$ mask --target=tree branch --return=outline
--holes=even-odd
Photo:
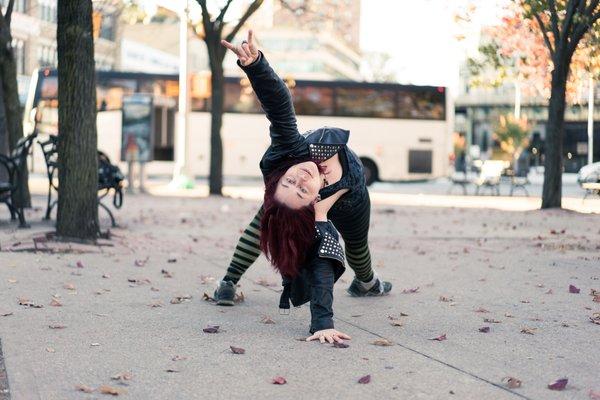
[[[551,21],[550,21],[555,43],[562,39],[561,36],[561,32],[559,32],[559,27],[558,29],[559,24],[558,17],[555,0],[549,0],[550,16]]]
[[[219,22],[219,27],[220,29],[223,25],[223,20],[228,9],[233,0],[228,0],[226,4],[221,10],[216,20],[217,21]]]
[[[10,28],[12,13],[14,5],[14,0],[10,0],[5,13],[4,18],[8,27]]]
[[[540,16],[536,11],[533,15],[538,24],[543,35],[544,40],[549,50],[551,56],[554,60],[555,51],[553,46],[547,33],[546,27],[545,26]]]
[[[197,0],[197,1],[201,7],[202,11],[202,22],[204,30],[205,35],[205,39],[212,35],[213,31],[213,25],[211,20],[210,19],[210,15],[207,8],[206,1],[207,0]]]
[[[561,40],[564,44],[571,28],[576,8],[581,4],[581,0],[573,0],[568,2],[567,9],[565,19],[564,19],[561,31]]]
[[[229,42],[233,41],[235,36],[244,24],[250,17],[262,4],[264,0],[254,0],[252,4],[248,8],[244,14],[240,19],[237,24],[231,32],[227,35],[225,40]]]

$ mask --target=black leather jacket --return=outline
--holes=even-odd
[[[258,60],[245,67],[238,60],[238,65],[245,71],[267,117],[271,124],[269,128],[271,144],[263,156],[260,163],[261,172],[265,178],[283,162],[292,159],[305,160],[309,158],[318,163],[327,159],[338,153],[344,171],[341,180],[321,190],[321,197],[325,198],[342,189],[350,189],[335,203],[348,206],[365,198],[366,189],[362,165],[358,158],[347,146],[349,131],[340,128],[324,127],[306,132],[303,136],[299,133],[290,93],[284,83],[269,65],[261,51]],[[283,277],[284,288],[280,300],[280,309],[290,309],[290,302],[296,307],[310,301],[311,317],[310,332],[333,328],[333,285],[344,272],[344,253],[339,241],[339,236],[332,222],[316,222],[315,243],[307,260],[296,278]]]
[[[298,131],[296,118],[290,93],[286,85],[270,66],[263,53],[259,52],[259,59],[247,66],[242,66],[238,60],[238,65],[245,71],[267,117],[271,124],[269,128],[271,144],[263,156],[260,163],[261,172],[265,178],[283,161],[291,159],[305,160],[309,158],[318,163],[327,159],[339,152],[343,171],[342,178],[337,182],[320,190],[321,199],[325,199],[342,189],[349,189],[334,205],[333,209],[342,205],[349,206],[365,200],[367,190],[361,161],[358,157],[347,145],[350,131],[340,128],[327,126],[308,131],[302,134]]]

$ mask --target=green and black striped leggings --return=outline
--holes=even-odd
[[[364,282],[372,281],[374,274],[371,265],[371,257],[368,245],[368,234],[370,219],[370,201],[368,193],[365,189],[364,199],[355,206],[350,207],[346,206],[338,207],[334,206],[327,215],[344,240],[345,254],[348,264],[354,271],[357,278]],[[223,280],[237,283],[241,277],[260,255],[260,219],[262,215],[262,206],[253,219],[241,235],[226,274]]]

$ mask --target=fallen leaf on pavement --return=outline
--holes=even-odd
[[[62,303],[55,298],[52,298],[50,305],[51,306],[59,307],[62,306]]]
[[[26,298],[19,298],[18,300],[18,304],[32,308],[43,308],[43,305],[34,303],[34,302]]]
[[[580,289],[576,287],[573,285],[569,285],[569,293],[577,294],[580,293]]]
[[[358,383],[363,384],[367,384],[371,382],[371,375],[366,375],[362,377],[358,380]]]
[[[109,279],[110,277],[110,275],[105,273],[105,274],[102,275],[102,278]]]
[[[8,283],[17,283],[18,281],[18,280],[13,278],[9,278],[7,279]]]
[[[13,315],[13,312],[7,311],[0,311],[0,316],[3,317]]]
[[[348,348],[349,346],[349,345],[345,343],[342,343],[335,341],[334,340],[333,347],[338,348]]]
[[[49,325],[49,328],[52,329],[63,329],[67,327],[65,325],[53,324],[54,325]]]
[[[245,301],[245,297],[243,293],[243,292],[238,293],[240,294],[235,294],[234,299],[234,303],[241,303]]]
[[[122,393],[123,393],[123,390],[113,387],[107,385],[103,385],[98,388],[98,391],[103,394],[108,394],[112,395],[117,396]]]
[[[526,327],[522,328],[520,332],[524,334],[527,334],[534,335],[537,328],[533,328]]]
[[[82,262],[81,261],[77,261],[76,266],[78,268],[84,268],[84,266]]]
[[[374,341],[373,340],[372,344],[378,346],[392,346],[393,344],[392,342],[387,339],[378,339]]]
[[[185,360],[188,358],[185,356],[181,356],[177,355],[172,358],[172,361],[178,361]]]
[[[245,354],[245,349],[232,346],[230,346],[232,353],[237,354]]]
[[[278,376],[272,379],[272,384],[282,385],[287,383],[286,379],[285,378],[281,376]]]
[[[439,336],[434,338],[430,338],[429,340],[440,341],[446,340],[447,339],[446,334],[443,334]]]
[[[164,371],[171,373],[178,373],[179,371],[179,370],[171,368],[167,369]]]
[[[148,256],[144,259],[137,259],[134,261],[134,265],[138,267],[142,267],[145,266],[149,259],[149,256]]]
[[[182,296],[177,296],[171,299],[170,302],[172,304],[179,304],[185,301],[189,301],[193,298],[192,297],[191,295],[180,295]]]
[[[396,319],[390,318],[390,325],[395,326],[403,326],[403,324],[400,320]]]
[[[557,390],[559,391],[565,389],[566,386],[568,382],[568,378],[561,378],[549,384],[548,383],[548,388],[552,390]]]
[[[152,303],[148,304],[149,307],[153,308],[162,307],[163,305],[161,301],[159,301]]]
[[[162,272],[163,277],[167,278],[171,278],[173,277],[172,273],[171,273],[168,271],[164,269],[161,269],[161,274]]]
[[[479,308],[475,310],[474,311],[474,312],[483,313],[489,313],[490,311],[482,307]]]
[[[485,326],[480,328],[479,327],[479,332],[486,333],[490,332],[490,328],[489,326]]]
[[[502,321],[491,318],[484,318],[483,321],[487,323],[501,323]]]
[[[65,283],[63,286],[63,288],[70,290],[76,290],[76,288],[74,284],[72,283]]]
[[[218,333],[219,329],[219,326],[210,326],[210,324],[207,328],[203,328],[203,332],[208,333]]]
[[[260,322],[264,324],[275,324],[275,321],[272,320],[271,317],[264,315],[266,316],[263,316]]]
[[[203,298],[204,301],[215,302],[215,299],[205,292],[204,291]]]
[[[95,390],[94,389],[88,386],[84,385],[76,385],[75,388],[77,391],[81,391],[87,393],[91,393]]]
[[[589,317],[591,322],[595,324],[600,325],[600,313],[595,313],[590,317]]]
[[[54,353],[55,351],[55,349],[50,347],[48,347],[47,346],[46,351],[50,353]]]
[[[509,313],[505,313],[504,316],[508,318],[514,318],[514,315],[513,315]]]
[[[123,380],[123,381],[132,379],[132,374],[129,372],[123,372],[113,376],[111,376],[112,381],[113,380]]]
[[[590,295],[592,296],[596,296],[600,295],[600,291],[592,288],[591,290],[590,288]]]
[[[450,297],[443,296],[439,296],[439,301],[444,302],[453,302],[454,300]]]
[[[414,287],[416,288],[410,288],[402,290],[402,293],[407,294],[413,293],[417,293],[419,289],[419,287]]]
[[[214,282],[215,280],[215,278],[211,276],[200,275],[200,280],[201,284],[205,284]]]
[[[503,383],[506,379],[506,383],[507,387],[512,389],[519,388],[522,386],[522,381],[514,377],[506,377],[502,379]]]

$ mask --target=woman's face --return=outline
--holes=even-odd
[[[298,209],[309,205],[315,201],[321,187],[321,179],[319,171],[316,164],[312,161],[308,161],[291,166],[279,180],[275,193],[275,199],[293,209]]]

